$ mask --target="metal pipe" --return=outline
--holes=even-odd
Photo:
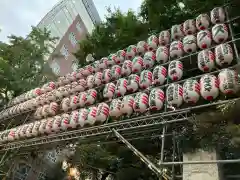
[[[177,165],[192,164],[220,164],[235,163],[240,163],[240,159],[233,159],[229,160],[222,160],[206,161],[188,161],[182,162],[184,161],[180,162],[165,162],[161,164],[168,166],[169,165]]]
[[[173,132],[172,140],[173,144],[173,149],[172,158],[172,162],[176,161],[175,160],[175,155],[176,147],[175,136],[175,132]],[[172,174],[172,180],[174,180],[175,176],[175,167],[176,166],[172,165],[172,172],[171,170]]]

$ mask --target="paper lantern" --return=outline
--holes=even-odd
[[[116,54],[110,54],[108,57],[107,66],[111,66],[114,65],[117,60],[117,58]]]
[[[35,123],[29,123],[27,128],[26,131],[26,136],[28,137],[32,137],[33,136],[32,132],[34,124]]]
[[[78,111],[72,111],[70,115],[70,121],[69,126],[72,128],[76,128],[78,125],[78,119],[79,115]]]
[[[56,101],[57,99],[56,92],[57,90],[56,89],[47,93],[47,97],[49,102]]]
[[[170,46],[170,56],[173,58],[178,58],[182,56],[183,54],[183,43],[180,41],[173,41]]]
[[[148,50],[151,51],[156,50],[158,45],[158,40],[157,36],[153,35],[151,35],[148,39],[147,41],[148,45]]]
[[[106,69],[107,67],[108,58],[104,57],[102,58],[101,58],[99,66],[99,69],[102,70]]]
[[[191,53],[196,51],[197,49],[197,41],[195,36],[193,35],[189,35],[183,38],[183,48],[186,53]]]
[[[116,79],[120,78],[121,74],[121,67],[118,65],[114,65],[111,69],[111,78],[112,80],[116,80]]]
[[[97,97],[97,91],[95,89],[91,89],[87,91],[87,94],[85,103],[86,105],[90,105],[94,103],[96,101]]]
[[[39,132],[40,134],[44,134],[45,132],[47,121],[47,119],[44,119],[40,121],[41,123],[39,127]]]
[[[169,44],[170,42],[170,35],[169,31],[161,31],[159,35],[159,45],[161,46],[165,46]]]
[[[37,109],[34,114],[34,118],[37,119],[41,119],[42,115],[42,107],[41,107],[37,108]]]
[[[199,100],[200,94],[200,85],[196,80],[190,79],[188,81],[187,79],[183,85],[183,98],[184,102],[194,104]]]
[[[235,94],[238,90],[238,75],[236,71],[234,70],[227,69],[223,69],[219,74],[218,76],[219,86],[220,91],[225,94]]]
[[[180,107],[182,105],[183,99],[183,89],[181,85],[177,84],[170,84],[167,89],[166,92],[166,99],[169,106],[178,107]]]
[[[86,120],[87,120],[88,110],[84,108],[83,108],[79,110],[78,115],[79,115],[78,118],[78,124],[82,127],[84,127]]]
[[[83,107],[85,105],[86,101],[87,93],[85,92],[81,92],[78,96],[79,100],[78,101],[80,107]]]
[[[76,81],[77,77],[75,76],[77,76],[77,72],[72,72],[70,75],[70,79],[69,77],[70,81],[74,82],[72,81]]]
[[[144,65],[144,61],[143,58],[142,58],[139,56],[135,57],[132,61],[132,72],[135,73],[139,72],[143,69]]]
[[[137,90],[139,86],[140,77],[139,76],[135,74],[131,74],[128,79],[128,82],[127,89],[129,92],[133,92],[137,91]]]
[[[32,131],[33,136],[38,136],[39,134],[39,128],[41,124],[41,122],[39,121],[35,121],[34,124]]]
[[[213,24],[222,23],[225,21],[225,13],[223,8],[221,7],[218,7],[214,8],[211,12],[211,21]]]
[[[230,65],[232,63],[233,59],[233,51],[230,45],[225,43],[226,44],[221,44],[216,47],[215,50],[215,55],[216,63],[220,66],[224,65],[225,64]]]
[[[8,135],[7,140],[9,141],[13,141],[17,139],[15,137],[16,133],[16,128],[11,128],[13,129],[8,130]]]
[[[65,112],[67,112],[70,108],[70,98],[67,97],[65,98],[61,101],[61,109]]]
[[[124,96],[122,101],[121,104],[121,113],[123,114],[127,114],[128,116],[132,114],[133,113],[134,97],[130,95],[126,95],[128,96]]]
[[[118,80],[116,85],[115,94],[118,96],[122,96],[126,93],[127,89],[127,87],[128,81],[126,79],[122,78]]]
[[[70,128],[70,115],[68,114],[62,114],[61,117],[61,129],[64,130],[68,130],[66,129]]]
[[[44,105],[42,109],[42,116],[46,117],[47,116],[49,115],[49,111],[48,111],[50,106],[47,104],[48,105]]]
[[[212,29],[212,36],[214,41],[218,44],[225,42],[228,38],[228,29],[226,25],[224,24],[217,24],[213,26]]]
[[[112,117],[119,117],[121,114],[121,100],[117,99],[113,99],[110,105],[110,111],[109,115]]]
[[[156,52],[156,61],[160,63],[166,63],[168,61],[169,57],[169,51],[168,47],[164,46],[160,46],[160,48],[159,46]]]
[[[185,35],[191,35],[195,33],[196,31],[196,29],[195,20],[191,19],[187,20],[186,20],[183,25],[183,30]]]
[[[209,30],[203,30],[199,32],[198,31],[197,38],[197,44],[200,49],[205,49],[210,47],[211,46],[212,40],[211,34]]]
[[[167,69],[163,66],[156,66],[153,71],[153,80],[154,84],[158,84],[160,85],[164,84],[167,74]]]
[[[145,93],[140,92],[138,93],[137,93],[134,99],[134,102],[133,107],[135,112],[138,112],[143,113],[147,110],[148,106],[148,95]]]
[[[41,88],[35,88],[32,92],[31,90],[32,96],[32,97],[36,97],[42,94],[42,92]]]
[[[69,95],[71,91],[71,86],[72,85],[68,84],[64,86],[64,91],[62,92],[63,94],[63,96],[69,96]]]
[[[70,97],[70,108],[72,109],[76,109],[79,104],[79,97],[76,95],[74,95]]]
[[[141,41],[137,43],[137,48],[136,46],[137,52],[137,53],[141,55],[145,53],[148,49],[148,46],[146,42],[145,41]]]
[[[95,107],[90,107],[88,110],[88,112],[87,119],[85,123],[87,125],[94,125],[94,124],[96,121],[97,112],[97,108]]]
[[[213,52],[209,50],[204,50],[198,53],[198,67],[201,71],[206,72],[211,71],[214,67],[215,66],[214,61],[215,58]]]
[[[57,99],[62,99],[63,95],[64,87],[59,87],[56,91],[56,93],[55,94]]]
[[[145,68],[149,68],[153,67],[154,64],[156,60],[156,56],[154,52],[150,51],[149,51],[144,54],[144,58],[143,59],[144,63],[143,63]]]
[[[94,85],[94,76],[93,75],[89,75],[86,80],[87,84],[88,89],[89,88],[92,88]]]
[[[200,93],[202,97],[206,100],[211,101],[215,99],[219,94],[219,91],[218,86],[219,88],[218,79],[213,75],[205,75],[200,78]]]
[[[152,76],[153,76],[151,71],[147,70],[145,70],[141,72],[140,76],[139,87],[143,89],[145,89],[152,85]]]
[[[158,88],[153,88],[155,89],[152,89],[149,95],[149,108],[153,110],[161,110],[163,106],[164,100],[165,98],[164,91]]]
[[[93,73],[93,67],[91,65],[87,65],[86,67],[85,65],[83,72],[82,72],[84,76],[87,76]]]
[[[50,82],[46,83],[42,88],[43,93],[44,92],[48,92],[51,91],[56,88],[56,86],[55,82]]]
[[[122,66],[121,70],[121,74],[124,76],[129,76],[132,72],[132,62],[129,60],[125,60]]]
[[[196,26],[198,30],[204,30],[208,29],[208,28],[210,24],[210,17],[206,14],[200,14],[196,19]]]
[[[109,69],[105,69],[102,74],[102,81],[103,83],[107,83],[110,82],[111,78],[111,70]]]
[[[93,70],[95,73],[100,71],[100,66],[99,68],[100,63],[101,62],[97,60],[95,61],[94,61],[92,65],[93,69]]]
[[[87,85],[87,84],[86,80],[82,79],[80,79],[79,81],[78,79],[78,84],[75,88],[77,92],[80,92],[84,91]]]
[[[59,132],[61,129],[61,125],[62,117],[60,116],[55,116],[53,117],[54,119],[52,127],[52,130],[55,132]]]
[[[50,134],[54,132],[53,129],[54,118],[48,118],[47,120],[45,132],[48,134]]]
[[[135,57],[137,50],[136,46],[135,45],[132,45],[128,46],[128,47],[126,51],[126,57],[127,59],[131,59]]]
[[[83,68],[81,68],[77,70],[76,78],[78,79],[82,79],[84,77],[82,71],[83,73]]]
[[[57,103],[55,102],[51,102],[53,103],[50,103],[48,111],[49,115],[56,115],[57,112],[59,107]]]
[[[96,86],[100,86],[102,83],[102,75],[103,77],[102,72],[97,72],[96,74],[95,72],[94,79],[94,85]]]
[[[181,61],[173,60],[175,61],[171,61],[168,67],[168,76],[169,76],[171,80],[176,81],[180,80],[182,78],[183,74],[183,65]]]
[[[184,36],[183,29],[183,25],[182,24],[180,25],[173,25],[171,29],[171,36],[173,40],[178,40]]]
[[[109,83],[105,85],[103,92],[103,97],[105,98],[112,99],[115,93],[115,88],[116,90],[115,84],[111,83]]]
[[[100,103],[100,105],[99,103],[97,107],[96,120],[97,122],[101,122],[102,123],[106,121],[109,115],[110,110],[109,106],[105,103]]]
[[[116,54],[115,63],[118,64],[123,63],[125,59],[126,55],[126,52],[123,50],[118,50]]]

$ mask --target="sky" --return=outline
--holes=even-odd
[[[0,0],[0,30],[1,28],[0,37],[0,41],[6,41],[8,36],[12,34],[25,37],[30,31],[32,26],[36,26],[46,13],[52,9],[52,7],[60,0]],[[119,7],[124,13],[130,8],[135,11],[139,11],[138,10],[142,1],[143,0],[93,0],[102,20],[106,12],[106,7],[110,6],[113,7]]]

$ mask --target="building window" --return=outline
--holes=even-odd
[[[73,47],[75,47],[77,44],[77,40],[75,35],[72,31],[69,35],[69,39]]]
[[[77,22],[76,27],[77,30],[80,34],[82,31],[82,30],[80,22]]]
[[[65,58],[67,61],[69,54],[69,52],[66,46],[67,45],[63,45],[61,49],[60,50],[61,53]]]
[[[60,66],[55,60],[51,65],[52,70],[55,75],[59,75],[60,73]]]
[[[28,174],[31,169],[31,166],[28,165],[24,163],[20,163],[19,165],[18,163],[18,168],[16,170],[14,174],[14,180],[25,180],[27,178]]]

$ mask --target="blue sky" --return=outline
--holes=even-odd
[[[21,36],[25,36],[30,32],[31,25],[35,26],[44,16],[59,0],[0,0],[0,30],[1,28],[0,37],[0,41],[6,41],[8,35],[12,34]],[[114,7],[119,7],[122,11],[126,12],[130,8],[134,10],[134,11],[138,11],[142,0],[93,0],[102,20],[104,18],[104,14],[106,14],[106,7],[109,6]]]

